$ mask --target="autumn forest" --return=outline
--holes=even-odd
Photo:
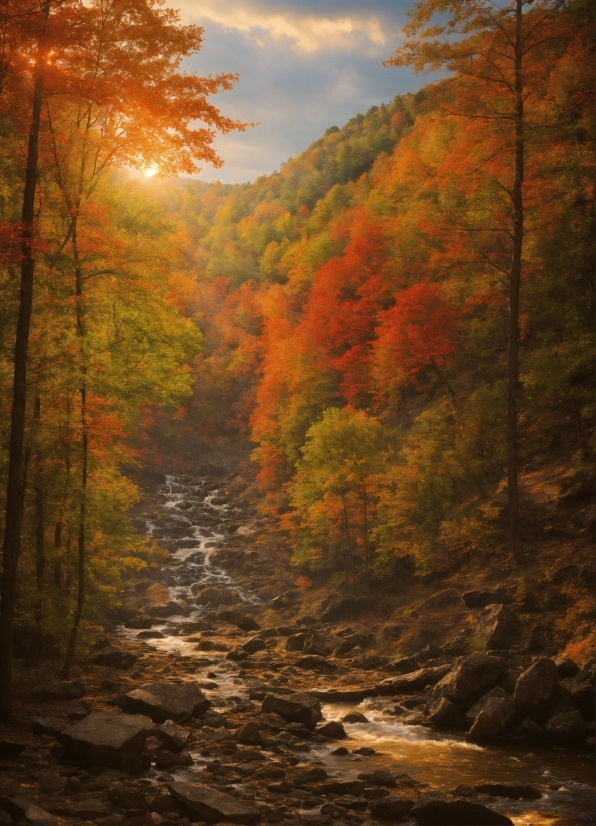
[[[540,550],[557,536],[567,562],[590,546],[594,447],[594,31],[592,3],[580,0],[492,3],[423,0],[412,7],[403,43],[386,61],[386,72],[440,70],[442,78],[335,125],[277,171],[246,184],[203,183],[198,172],[205,161],[222,164],[213,147],[214,135],[260,127],[226,117],[224,92],[238,81],[234,74],[202,77],[183,71],[182,61],[201,47],[203,32],[156,0],[1,0],[0,10],[0,480],[3,550],[0,628],[0,715],[11,719],[15,688],[35,668],[65,680],[96,644],[127,588],[167,559],[167,552],[140,531],[134,513],[144,468],[242,467],[252,481],[258,510],[297,588],[396,593],[403,583],[453,582],[475,569],[546,577],[553,558]],[[580,660],[589,656],[589,589],[572,586],[574,606],[557,620],[552,634]],[[544,498],[553,478],[558,487],[549,506]]]

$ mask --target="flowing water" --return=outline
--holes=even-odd
[[[350,711],[357,710],[365,714],[369,722],[365,724],[344,724],[349,738],[341,742],[351,751],[363,746],[371,747],[378,753],[364,758],[356,755],[338,756],[331,754],[337,744],[312,744],[309,760],[319,760],[329,772],[349,779],[364,771],[385,767],[396,773],[405,772],[420,783],[447,790],[462,784],[471,786],[483,781],[532,784],[542,788],[543,798],[537,801],[499,799],[497,808],[510,816],[517,826],[577,826],[595,823],[594,804],[594,765],[584,753],[520,743],[486,747],[470,744],[463,737],[437,732],[422,726],[404,724],[390,714],[392,704],[390,698],[371,698],[359,703],[324,704],[323,709],[325,720],[339,720]],[[171,617],[153,628],[165,634],[163,638],[149,640],[147,644],[168,656],[197,658],[196,641],[186,639],[184,627],[201,619],[208,609],[196,605],[192,585],[232,589],[247,603],[259,603],[259,598],[243,588],[222,568],[211,562],[214,551],[230,539],[225,530],[229,524],[243,521],[243,510],[223,497],[213,481],[195,477],[169,476],[150,498],[154,514],[146,519],[147,534],[172,552],[173,562],[162,569],[162,582],[167,586],[170,598],[188,606],[189,615]],[[225,659],[225,653],[208,651],[209,669],[217,672],[217,692],[204,691],[218,701],[227,696],[246,697],[246,691],[237,664]],[[179,778],[190,779],[204,767],[205,759],[193,753],[196,766],[175,773]],[[138,632],[121,627],[120,634],[130,638],[136,637]]]

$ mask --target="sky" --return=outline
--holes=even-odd
[[[278,170],[281,164],[301,152],[330,126],[341,126],[354,115],[365,112],[370,106],[390,101],[396,94],[418,89],[428,80],[402,68],[383,68],[382,61],[392,56],[401,41],[402,29],[411,0],[238,0],[169,0],[168,5],[179,8],[183,22],[200,24],[204,29],[204,43],[201,51],[184,62],[184,69],[202,75],[230,72],[241,74],[233,91],[223,92],[211,99],[225,115],[247,122],[259,121],[259,125],[246,131],[217,137],[215,146],[225,163],[219,170],[205,164],[199,176],[202,180],[229,183],[253,182],[258,176]]]

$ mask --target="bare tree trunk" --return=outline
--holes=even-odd
[[[43,458],[39,449],[35,453],[35,492],[36,514],[36,600],[35,613],[36,635],[36,661],[41,660],[43,645],[43,601],[45,558],[45,514],[42,472]],[[39,424],[41,410],[40,396],[36,396],[35,402],[34,419]]]
[[[363,510],[363,529],[364,539],[365,561],[365,566],[367,571],[369,570],[370,560],[368,534],[368,498],[366,486],[364,482],[362,482]]]
[[[6,505],[6,515],[3,554],[2,603],[0,614],[0,719],[13,720],[12,685],[13,632],[16,592],[16,580],[21,530],[24,506],[25,466],[23,451],[26,417],[28,349],[33,300],[33,287],[35,263],[33,243],[35,216],[35,197],[37,180],[39,133],[43,93],[43,79],[39,67],[35,74],[32,103],[32,114],[28,144],[22,214],[23,226],[21,248],[22,256],[19,307],[14,356],[14,369]]]
[[[509,286],[509,338],[508,361],[507,416],[507,489],[509,537],[512,552],[517,565],[523,561],[521,545],[519,516],[518,465],[517,391],[519,371],[519,312],[522,253],[524,230],[524,211],[522,193],[524,173],[524,111],[522,65],[522,26],[523,0],[516,0],[515,80],[515,146],[514,179],[512,191],[513,216],[514,220],[513,247]]]

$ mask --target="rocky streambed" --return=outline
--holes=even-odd
[[[594,823],[593,747],[593,673],[570,662],[508,651],[458,653],[429,646],[410,657],[393,659],[371,652],[366,630],[353,620],[363,609],[357,598],[333,600],[319,616],[299,615],[294,592],[272,597],[266,593],[267,559],[247,541],[260,527],[248,501],[229,499],[226,479],[170,476],[146,493],[142,517],[148,534],[172,553],[171,561],[155,574],[140,581],[124,602],[115,634],[82,671],[83,681],[50,685],[38,695],[39,714],[27,732],[5,734],[0,746],[0,823],[200,823],[377,824],[381,823],[565,825]],[[286,624],[269,625],[270,607],[285,608]],[[488,611],[495,633],[508,617],[498,608]]]

